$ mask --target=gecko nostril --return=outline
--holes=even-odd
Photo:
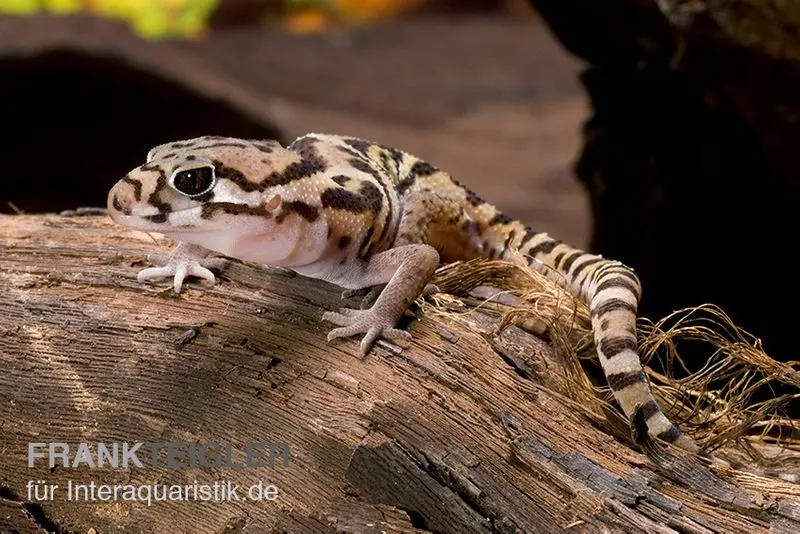
[[[130,202],[126,201],[123,196],[123,201],[120,200],[120,196],[118,194],[114,194],[112,201],[112,205],[113,209],[126,215],[131,215],[131,210],[129,206]]]

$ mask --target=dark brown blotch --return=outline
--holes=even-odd
[[[623,288],[633,293],[638,298],[638,285],[633,281],[632,276],[634,275],[628,274],[616,273],[615,276],[607,279],[598,284],[595,291],[598,293],[606,289],[613,288]]]
[[[662,411],[655,400],[650,400],[645,403],[638,405],[634,413],[634,417],[632,419],[637,416],[645,422],[653,416],[654,414],[662,412]]]
[[[112,202],[112,206],[115,210],[120,212],[128,216],[132,214],[131,208],[127,207],[123,207],[119,201],[118,195],[114,195]]]
[[[319,211],[316,207],[301,201],[291,201],[289,202],[283,202],[281,206],[281,211],[275,218],[276,222],[280,224],[290,214],[295,213],[299,215],[308,222],[313,222],[317,220],[319,216]]]
[[[399,150],[392,147],[386,147],[386,149],[390,154],[395,165],[395,168],[400,169],[402,166],[405,156],[403,152]]]
[[[657,438],[664,441],[668,443],[673,443],[682,437],[682,433],[680,431],[675,425],[671,425],[667,430],[660,432],[656,435]]]
[[[624,372],[615,374],[608,375],[607,380],[609,387],[614,391],[621,391],[634,384],[641,383],[646,383],[645,375],[642,372],[637,370],[637,371]]]
[[[365,156],[367,156],[369,150],[372,146],[376,146],[373,143],[359,139],[349,138],[344,140],[344,142],[351,147]]]
[[[358,158],[351,158],[348,163],[355,169],[370,175],[377,181],[381,183],[387,182],[386,181],[385,175],[380,172],[377,168],[372,165],[369,161]]]
[[[578,278],[584,270],[598,263],[606,261],[602,258],[598,257],[593,258],[584,260],[580,264],[575,270],[572,274],[573,278],[578,279]]]
[[[166,222],[167,220],[167,214],[163,213],[159,213],[153,215],[145,216],[144,218],[153,223],[162,224]]]
[[[163,170],[159,167],[157,167],[159,174],[154,190],[150,193],[147,203],[154,207],[161,213],[171,213],[172,209],[171,204],[160,199],[160,194],[167,186],[167,179]]]
[[[363,161],[356,158],[350,160],[350,164],[356,169],[360,171],[371,175],[383,190],[383,198],[385,198],[387,203],[387,208],[382,225],[381,233],[377,241],[383,242],[390,228],[390,221],[395,211],[393,204],[393,197],[392,184],[387,174],[390,170],[386,169],[382,173],[368,161]],[[360,193],[370,202],[372,198],[377,198],[375,205],[368,209],[377,214],[382,206],[382,198],[376,187],[372,184],[368,182],[362,182],[360,189]],[[366,187],[370,188],[368,191]]]
[[[367,231],[359,247],[359,257],[364,258],[369,257],[369,251],[371,247],[373,234],[374,234],[374,227],[370,226]]]
[[[138,180],[126,176],[121,179],[121,181],[128,184],[132,186],[134,191],[133,190],[135,200],[138,202],[141,200],[142,187],[142,183]]]
[[[429,176],[439,171],[438,169],[429,163],[424,161],[417,161],[412,166],[407,175],[398,183],[397,188],[398,192],[402,194],[413,185],[418,177]],[[396,165],[400,166],[402,158],[402,154],[398,150],[396,155],[394,153]]]
[[[505,225],[514,222],[514,219],[502,213],[498,213],[489,221],[489,225],[496,225],[500,224]]]
[[[269,154],[273,153],[275,148],[279,145],[277,141],[254,140],[250,143],[257,149],[264,153]]]
[[[340,249],[344,249],[348,247],[352,241],[352,237],[345,235],[340,237],[338,242],[338,246]]]
[[[635,352],[637,349],[637,342],[632,336],[624,335],[603,338],[599,344],[598,348],[607,359],[610,359],[626,350],[631,350]]]
[[[618,310],[624,310],[635,314],[637,310],[635,306],[624,300],[617,298],[613,298],[607,300],[593,309],[592,312],[592,316],[597,317],[601,317],[606,314]]]
[[[453,184],[460,188],[464,190],[466,194],[466,201],[474,207],[478,206],[485,203],[484,200],[475,193],[470,189],[458,181],[454,179],[452,179]]]
[[[528,254],[534,257],[541,254],[549,254],[557,246],[562,242],[554,239],[548,239],[532,247],[528,252]]]
[[[202,206],[201,218],[210,220],[217,211],[222,211],[227,214],[238,215],[243,214],[263,217],[268,218],[272,218],[272,211],[266,208],[264,204],[255,207],[242,204],[227,202],[218,202],[214,203],[207,203]]]
[[[263,191],[264,189],[262,185],[251,181],[240,171],[232,167],[227,166],[217,160],[213,160],[212,162],[215,168],[215,172],[218,179],[228,180],[236,184],[241,189],[246,192],[251,192],[256,190]]]
[[[505,254],[513,240],[516,235],[516,231],[512,229],[509,233],[497,255],[498,257],[502,257]]]
[[[337,209],[354,213],[376,212],[380,211],[382,204],[382,196],[380,190],[373,184],[369,182],[362,182],[359,188],[359,192],[355,193],[343,188],[330,188],[324,191],[321,196],[321,200],[323,208]]]
[[[466,200],[472,207],[477,207],[484,203],[484,200],[471,190],[468,189],[466,190],[467,194]]]
[[[316,141],[311,138],[301,138],[292,143],[287,149],[292,150],[301,155],[301,160],[287,166],[282,172],[274,171],[264,178],[261,183],[261,188],[262,192],[267,186],[283,185],[312,176],[320,172],[324,171],[327,167],[323,159],[319,157],[316,147]]]
[[[583,251],[577,250],[570,251],[565,257],[562,266],[562,270],[568,273],[572,266],[577,259],[587,254]]]
[[[410,175],[414,175],[416,177],[423,177],[428,176],[434,174],[438,172],[438,168],[429,163],[421,160],[414,163],[409,172]]]

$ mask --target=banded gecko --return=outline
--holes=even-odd
[[[313,133],[300,137],[285,148],[276,141],[207,136],[163,144],[150,150],[145,163],[124,176],[108,193],[108,212],[115,222],[135,229],[163,233],[181,242],[169,256],[150,257],[159,267],[146,268],[137,274],[140,282],[172,276],[175,293],[181,291],[185,277],[192,274],[213,284],[216,276],[208,269],[221,267],[223,258],[208,258],[211,251],[242,260],[289,268],[304,276],[329,281],[346,289],[345,294],[367,291],[361,309],[343,308],[325,313],[322,319],[337,325],[326,337],[330,340],[364,334],[360,347],[365,355],[378,337],[402,342],[411,338],[408,332],[397,328],[397,323],[412,302],[432,286],[428,285],[439,263],[480,257],[510,259],[518,250],[538,272],[562,275],[566,288],[589,306],[596,349],[609,387],[627,417],[646,421],[649,434],[692,452],[704,452],[667,419],[649,389],[637,352],[636,315],[642,287],[635,273],[623,264],[581,251],[511,219],[435,166],[403,151],[352,137]]]

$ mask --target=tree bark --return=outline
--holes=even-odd
[[[281,271],[232,262],[211,289],[192,284],[176,297],[168,284],[142,285],[135,280],[146,253],[169,251],[170,240],[120,228],[105,217],[47,216],[0,216],[0,366],[0,530],[46,531],[245,532],[604,532],[787,532],[800,530],[800,498],[795,486],[755,478],[721,478],[684,456],[663,457],[661,466],[601,430],[559,393],[560,359],[547,343],[512,326],[495,336],[496,319],[479,312],[451,316],[429,312],[409,326],[415,340],[401,353],[378,345],[366,358],[359,358],[357,340],[324,341],[330,326],[319,321],[323,311],[340,305],[340,289]],[[286,444],[290,449],[289,463],[260,468],[208,467],[173,469],[164,465],[122,468],[54,467],[41,458],[28,468],[29,442],[52,443],[174,442],[231,444],[233,462],[242,463],[248,443]],[[69,502],[65,496],[68,482],[129,485],[231,482],[245,489],[263,480],[279,491],[275,501],[203,502]],[[29,480],[58,484],[54,499],[33,503],[26,491]]]

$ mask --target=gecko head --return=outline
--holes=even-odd
[[[146,163],[132,170],[114,185],[107,197],[108,213],[115,222],[137,229],[168,234],[206,232],[241,227],[247,220],[256,225],[270,219],[281,204],[281,191],[270,177],[278,175],[286,168],[297,162],[298,156],[282,147],[277,141],[246,140],[217,136],[206,136],[159,145],[148,152]]]

